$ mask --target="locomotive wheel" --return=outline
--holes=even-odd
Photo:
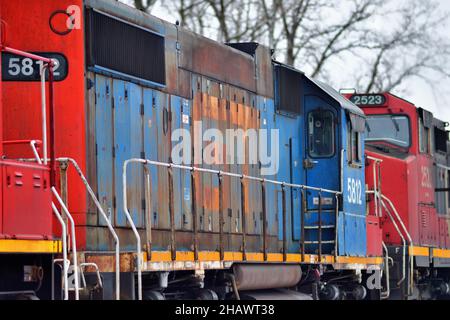
[[[161,292],[157,291],[145,291],[143,295],[143,300],[166,300],[164,296]]]
[[[359,286],[355,286],[352,291],[352,295],[355,300],[362,300],[366,299],[367,295],[367,290],[364,286],[358,285]]]
[[[340,290],[338,287],[338,286],[332,284],[330,285],[326,285],[322,290],[320,293],[320,298],[321,300],[325,300],[334,301],[339,300],[340,294]]]
[[[219,300],[218,297],[218,295],[214,291],[207,289],[200,289],[193,292],[192,291],[192,295],[195,301],[196,300],[205,300],[214,301]]]

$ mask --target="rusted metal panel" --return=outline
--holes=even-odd
[[[200,219],[200,230],[208,232],[212,232],[212,179],[211,175],[207,174],[202,174],[201,178],[203,182],[203,194],[202,215]],[[207,82],[205,78],[202,78],[202,88],[201,107],[201,111],[202,137],[204,137],[206,132],[210,127],[210,103],[209,98],[207,92]],[[202,139],[202,154],[205,155],[205,149],[208,143]],[[211,165],[205,163],[203,157],[203,162],[202,167],[207,169],[211,169]]]
[[[122,183],[123,165],[125,161],[131,158],[141,158],[143,144],[142,140],[141,117],[142,91],[141,87],[135,84],[125,82],[118,80],[113,80],[114,107],[114,152],[115,178],[116,214],[115,219],[116,225],[124,227],[128,225],[124,212],[123,205],[123,187]],[[139,165],[133,165],[128,169],[127,178],[127,191],[128,207],[134,222],[137,227],[143,227],[143,201],[144,197],[143,188],[143,168]]]
[[[217,175],[211,175],[211,202],[212,224],[212,232],[220,232],[219,200],[219,179]],[[210,110],[210,127],[215,130],[218,130],[219,126],[219,99],[215,96],[209,96]],[[216,170],[220,170],[219,164],[223,162],[223,160],[219,152],[216,151],[220,149],[220,141],[215,141],[210,143],[214,146],[215,150],[213,154],[211,154],[215,162],[211,165],[211,169]],[[214,87],[218,88],[218,84]]]
[[[86,128],[87,132],[86,139],[86,146],[87,150],[86,157],[86,176],[94,192],[98,191],[97,182],[97,169],[96,162],[97,158],[96,149],[96,96],[97,94],[95,78],[95,74],[89,71],[86,76],[87,78],[86,113],[86,120],[87,125]],[[93,213],[88,215],[87,223],[90,225],[95,225],[101,222],[102,218],[98,219],[97,209],[95,204],[90,197],[87,197],[87,207],[88,213]]]
[[[257,79],[256,84],[257,90],[257,94],[261,96],[273,99],[274,95],[273,82],[273,70],[272,59],[270,49],[265,46],[259,45],[255,53],[255,59],[257,67],[256,70],[256,77]]]
[[[93,8],[105,13],[109,14],[113,16],[126,21],[132,24],[135,24],[157,33],[164,34],[169,26],[171,26],[171,24],[156,17],[135,9],[129,6],[119,2],[115,2],[107,0],[84,0],[87,7]],[[175,29],[175,26],[172,27]]]
[[[193,72],[230,84],[255,92],[256,88],[254,62],[252,57],[239,51],[206,38],[194,34],[194,33],[184,30],[180,30],[179,35],[179,41],[181,46],[180,59],[180,67]]]
[[[158,91],[154,91],[156,110],[156,122],[158,133],[158,142],[157,146],[158,150],[158,161],[163,162],[170,162],[171,150],[171,141],[169,127],[170,106],[168,103],[168,98],[166,94]],[[158,191],[157,196],[158,208],[156,221],[157,225],[157,229],[171,229],[168,203],[168,196],[169,192],[168,179],[168,172],[166,168],[158,167]]]
[[[182,177],[183,171],[179,169],[175,168],[172,170],[173,182],[173,206],[175,221],[174,219],[175,226],[174,226],[177,230],[181,230],[184,226],[183,215],[183,196]],[[171,134],[176,130],[181,128],[181,98],[174,96],[170,96],[170,110],[171,114],[170,129]],[[172,143],[176,144],[179,143],[175,141]]]
[[[96,101],[92,108],[95,112],[93,115],[95,122],[95,136],[96,142],[95,151],[96,157],[95,162],[91,162],[90,164],[96,163],[96,178],[90,181],[96,181],[97,189],[97,195],[104,211],[111,219],[115,216],[114,199],[115,194],[114,181],[114,170],[113,147],[114,143],[113,124],[113,90],[112,79],[99,75],[95,75],[95,87]],[[99,218],[98,225],[106,225],[106,222]],[[91,164],[88,168],[93,167]]]
[[[223,211],[222,213],[224,218],[223,221],[224,224],[223,229],[225,233],[231,233],[231,223],[229,215],[231,208],[231,199],[230,195],[231,189],[231,177],[223,177],[222,184],[222,188],[223,192],[220,196],[222,197]],[[226,131],[229,127],[230,117],[229,103],[223,97],[219,102],[219,129],[223,136],[226,137]],[[222,146],[222,150],[224,157],[224,163],[220,166],[220,170],[230,172],[229,158],[227,159],[229,156],[226,151],[227,149],[227,143],[226,138]]]
[[[143,89],[143,134],[144,152],[146,158],[154,161],[158,161],[158,150],[157,145],[158,141],[157,118],[157,112],[153,90],[147,89]],[[145,211],[146,240],[147,250],[151,250],[152,244],[152,229],[157,226],[158,198],[158,172],[155,166],[147,167],[149,176],[149,180],[144,180],[148,193]]]

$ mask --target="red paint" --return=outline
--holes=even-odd
[[[2,238],[27,239],[51,239],[53,232],[52,227],[51,194],[49,184],[50,173],[48,168],[41,165],[23,163],[19,163],[15,161],[2,161],[0,164],[2,179],[2,200],[3,198],[2,211],[3,215],[0,236]]]
[[[367,155],[383,160],[381,167],[381,192],[393,202],[407,229],[412,238],[414,245],[438,247],[445,247],[449,244],[439,236],[439,227],[439,220],[435,206],[434,175],[433,156],[419,152],[419,118],[418,109],[411,103],[395,96],[390,94],[386,94],[386,104],[382,106],[362,108],[367,115],[390,114],[401,114],[409,117],[411,129],[411,146],[407,154],[402,158],[397,157],[381,152],[365,150]],[[388,245],[402,245],[401,239],[388,216],[382,217],[383,239]],[[371,191],[373,188],[373,174],[372,167],[366,169],[366,183]],[[370,204],[371,212],[373,209],[373,200]]]
[[[49,157],[70,157],[75,159],[83,171],[86,171],[86,126],[84,62],[84,39],[83,30],[73,30],[68,34],[63,36],[55,33],[50,29],[49,18],[56,10],[65,10],[72,5],[83,7],[82,0],[28,0],[24,1],[0,1],[1,18],[7,27],[6,34],[2,33],[6,40],[5,46],[31,52],[53,52],[63,54],[69,63],[68,76],[64,81],[54,83],[54,93],[51,86],[47,86],[47,112]],[[40,82],[4,82],[2,90],[3,96],[3,131],[5,140],[30,140],[37,139],[42,140],[40,86]],[[68,180],[70,184],[68,203],[77,225],[82,226],[86,225],[86,213],[87,209],[86,192],[83,185],[74,171],[69,169]],[[30,146],[25,145],[5,146],[5,151],[8,157],[14,158],[33,157]],[[64,27],[65,19],[57,16],[56,22],[58,30]],[[78,235],[77,239],[78,245],[82,248],[85,244],[85,237]],[[54,232],[58,234],[58,223],[54,221]],[[53,128],[52,122],[56,123]]]

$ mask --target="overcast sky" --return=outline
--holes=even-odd
[[[410,101],[416,105],[434,113],[435,117],[445,121],[450,122],[450,79],[441,77],[435,80],[439,85],[439,90],[434,89],[426,82],[420,79],[412,79],[403,85],[406,93],[402,95],[402,98]],[[167,21],[174,23],[176,19],[176,16],[169,14],[166,10],[162,9],[158,6],[156,6],[151,13]],[[436,0],[441,3],[442,10],[450,12],[450,0]],[[444,34],[450,38],[450,24],[441,30]],[[346,88],[352,87],[352,84],[344,81],[341,85]],[[342,74],[343,70],[339,70],[339,67],[336,67],[336,74]],[[448,66],[449,71],[450,73],[450,66]],[[301,69],[301,66],[296,66]]]

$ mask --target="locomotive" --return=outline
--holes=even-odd
[[[369,131],[363,105],[352,97],[352,103],[326,84],[307,77],[304,73],[272,59],[272,51],[256,43],[220,44],[118,2],[105,0],[32,0],[15,2],[0,0],[3,132],[2,166],[15,166],[10,173],[4,170],[2,220],[0,235],[6,245],[0,246],[1,276],[15,281],[2,281],[2,292],[9,298],[72,299],[297,299],[379,299],[412,297],[414,279],[429,284],[431,294],[446,295],[447,277],[433,265],[422,266],[419,253],[437,251],[445,255],[444,245],[432,249],[404,238],[405,230],[395,234],[405,210],[385,183],[401,171],[387,174],[384,167],[387,162],[375,149],[364,150],[376,131]],[[41,112],[27,112],[32,105],[41,105]],[[438,158],[446,168],[447,154]],[[35,170],[42,172],[40,184]],[[444,132],[443,124],[433,120]]]
[[[376,190],[375,195],[370,195],[369,205],[373,208],[377,205],[376,211],[382,226],[382,238],[388,249],[388,253],[393,260],[391,267],[391,297],[398,299],[429,299],[449,296],[449,239],[449,161],[450,143],[447,129],[449,124],[434,117],[432,113],[390,93],[382,94],[348,94],[348,98],[363,109],[367,117],[365,127],[366,136],[365,144],[367,156],[374,160],[366,170],[366,182],[369,190]]]

